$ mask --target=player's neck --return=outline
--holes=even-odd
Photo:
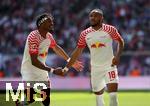
[[[41,29],[38,29],[40,34],[43,38],[47,38],[46,37],[47,32]]]
[[[102,28],[102,24],[94,26],[91,27],[95,30],[100,30],[98,29]]]

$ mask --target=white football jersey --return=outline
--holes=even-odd
[[[115,40],[119,40],[121,37],[116,28],[113,26],[105,24],[102,24],[102,26],[99,30],[95,30],[91,27],[88,28],[81,32],[77,46],[83,48],[87,45],[90,51],[91,61],[91,65],[94,66],[107,66],[111,64],[112,63],[113,53],[112,41]]]
[[[30,54],[38,54],[38,60],[44,64],[45,64],[48,52],[48,49],[51,48],[55,47],[56,43],[53,37],[50,33],[47,33],[46,38],[43,38],[40,34],[38,30],[35,30],[33,31],[28,35],[24,51],[23,60],[22,59],[21,73],[24,81],[25,80],[47,80],[48,74],[48,72],[44,70],[38,68],[32,65]]]

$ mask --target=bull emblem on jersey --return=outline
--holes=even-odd
[[[45,52],[38,55],[41,56],[43,58],[47,56],[48,52]]]
[[[103,43],[97,42],[93,44],[92,43],[91,48],[100,48],[105,47],[107,46]]]

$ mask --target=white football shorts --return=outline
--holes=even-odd
[[[117,67],[111,67],[111,64],[110,67],[102,69],[104,68],[96,66],[91,66],[91,82],[92,90],[93,92],[97,92],[103,89],[106,85],[106,84],[111,83],[118,83],[118,79],[119,81],[118,76]]]

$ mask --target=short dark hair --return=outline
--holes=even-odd
[[[52,15],[47,13],[44,13],[38,16],[37,17],[36,22],[36,26],[39,27],[40,27],[40,26],[44,21],[50,17],[52,17]]]

